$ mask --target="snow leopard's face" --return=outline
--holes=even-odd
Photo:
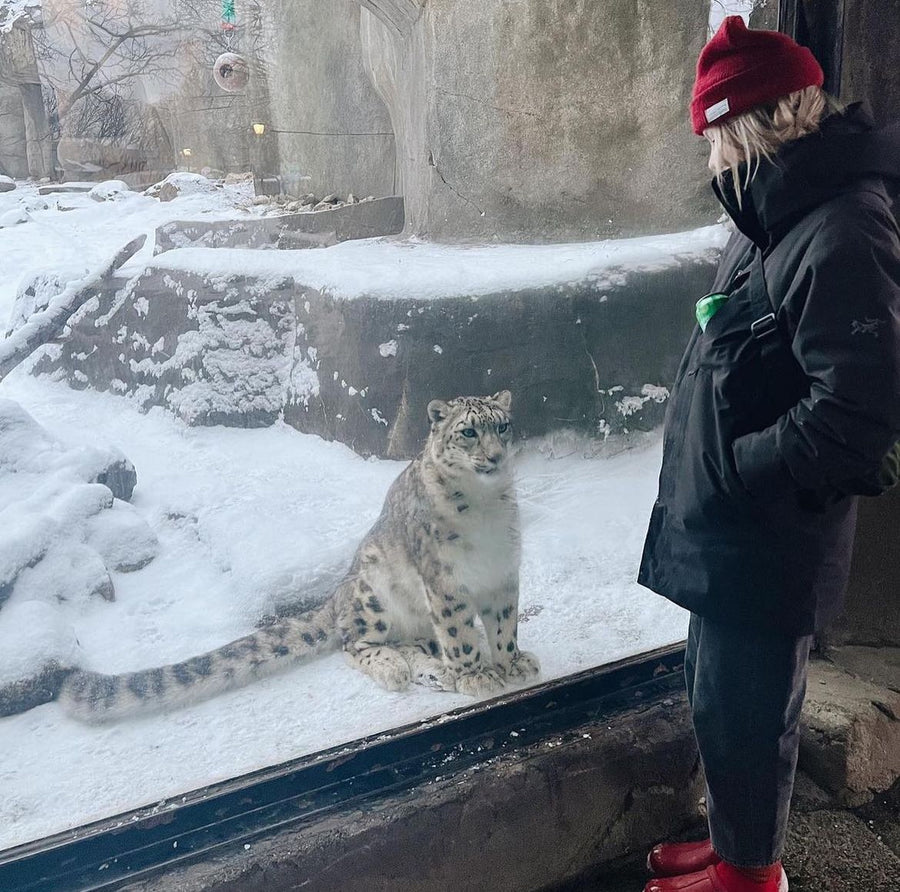
[[[432,425],[429,440],[430,453],[437,462],[457,473],[468,471],[486,480],[498,475],[505,470],[508,447],[511,437],[511,422],[510,415],[511,395],[509,391],[502,391],[489,397],[459,397],[448,402],[433,400],[428,406],[428,415]]]

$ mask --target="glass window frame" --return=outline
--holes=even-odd
[[[426,719],[178,796],[177,800],[135,810],[0,852],[0,888],[21,892],[80,892],[119,888],[122,883],[162,876],[171,868],[197,862],[226,847],[250,843],[283,830],[293,830],[358,803],[405,791],[446,774],[446,757],[452,753],[456,772],[590,723],[607,723],[612,717],[656,697],[673,696],[683,689],[684,646],[682,642]]]

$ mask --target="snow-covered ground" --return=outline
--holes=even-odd
[[[0,193],[0,335],[6,330],[19,285],[39,274],[51,274],[67,281],[77,279],[99,266],[132,238],[144,232],[151,237],[157,227],[176,220],[203,220],[244,219],[260,211],[251,205],[252,184],[226,187],[213,193],[196,192],[169,202],[162,202],[138,192],[122,192],[110,201],[96,201],[87,193],[58,193],[40,196],[36,185],[21,183],[15,191]],[[132,261],[131,268],[139,268],[152,256],[153,238],[149,237],[146,246]]]
[[[42,12],[42,0],[0,0],[0,34],[7,33],[22,19],[33,21],[40,20]]]
[[[189,428],[159,408],[142,415],[126,400],[28,376],[21,367],[0,384],[0,398],[15,400],[54,436],[74,446],[116,447],[135,464],[139,480],[131,504],[159,541],[156,557],[141,570],[112,574],[117,600],[88,599],[27,605],[15,593],[0,610],[0,641],[75,654],[85,667],[112,673],[185,658],[249,632],[260,617],[299,592],[322,593],[346,565],[359,538],[378,514],[384,494],[403,464],[362,459],[344,446],[302,434],[282,424],[260,430]],[[471,703],[469,698],[419,689],[389,694],[333,655],[255,685],[170,714],[96,727],[78,724],[53,703],[0,721],[0,849],[142,805],[176,797],[191,789]],[[650,436],[629,450],[587,458],[575,443],[531,444],[516,457],[524,536],[520,642],[540,657],[547,680],[679,640],[687,628],[684,612],[637,586],[634,580],[660,462],[659,436]],[[200,215],[236,216],[227,194],[181,198],[167,205],[136,194],[102,204],[80,195],[53,199],[73,211],[32,206],[26,222],[0,229],[0,327],[4,327],[20,281],[42,269],[78,277],[130,238],[172,219]],[[0,216],[37,197],[31,187],[0,195]],[[500,252],[496,264],[517,265]],[[302,261],[310,265],[318,252],[308,251]],[[137,270],[149,247],[131,263]]]

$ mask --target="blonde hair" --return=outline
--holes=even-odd
[[[818,86],[810,86],[782,97],[771,103],[759,106],[716,125],[710,125],[703,134],[711,143],[710,165],[721,187],[724,174],[731,171],[739,206],[741,202],[741,186],[747,187],[755,175],[763,159],[770,160],[785,143],[816,133],[826,111],[838,110],[838,104]],[[745,166],[743,183],[739,182],[741,174],[739,167]]]

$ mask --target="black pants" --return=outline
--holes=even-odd
[[[707,783],[709,824],[713,848],[724,860],[741,867],[766,866],[780,859],[785,838],[799,744],[798,724],[806,688],[808,658],[813,636],[795,637],[714,622],[692,614],[685,663],[686,683],[695,732]]]

